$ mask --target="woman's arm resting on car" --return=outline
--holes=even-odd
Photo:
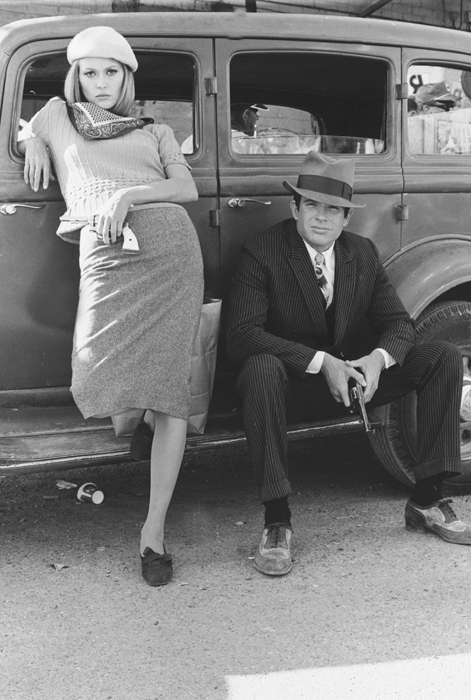
[[[192,176],[186,165],[176,163],[165,166],[166,180],[160,180],[150,184],[146,185],[129,188],[127,197],[129,204],[135,204],[151,202],[161,202],[184,203],[198,200],[198,193]]]
[[[32,137],[18,142],[17,146],[20,153],[25,156],[24,177],[25,183],[30,185],[32,189],[36,192],[39,188],[42,179],[44,189],[47,189],[50,177],[50,157],[43,139],[39,137]]]

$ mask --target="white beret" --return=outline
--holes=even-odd
[[[100,58],[108,58],[116,60],[128,66],[134,73],[137,69],[138,63],[134,53],[128,41],[120,34],[112,28],[107,26],[94,26],[86,29],[77,34],[71,41],[68,46],[67,53],[67,58],[70,64],[79,59],[87,57]]]

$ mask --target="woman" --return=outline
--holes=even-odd
[[[110,27],[93,27],[80,32],[69,44],[67,55],[71,67],[65,81],[64,92],[67,102],[54,97],[33,117],[18,145],[25,158],[25,179],[34,190],[48,186],[50,154],[67,208],[57,233],[66,240],[80,239],[80,293],[72,360],[72,394],[85,418],[117,415],[131,409],[145,409],[144,422],[138,428],[138,436],[152,436],[150,501],[147,518],[142,529],[140,550],[143,576],[148,585],[166,585],[172,576],[172,561],[164,546],[164,522],[183,456],[190,401],[189,385],[191,352],[202,306],[203,290],[202,258],[196,231],[181,203],[197,200],[197,191],[189,169],[169,126],[148,124],[149,120],[127,118],[134,101],[134,78],[138,62],[127,40]],[[132,256],[123,248],[121,234],[128,226],[135,235],[139,250]]]

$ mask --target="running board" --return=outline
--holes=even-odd
[[[110,420],[83,420],[75,407],[23,407],[19,408],[0,408],[0,476],[31,473],[128,462],[133,461],[129,453],[130,437],[116,437]],[[241,444],[246,440],[240,417],[232,415],[227,418],[219,417],[209,420],[204,435],[187,435],[186,452]],[[288,440],[299,440],[313,437],[360,431],[364,429],[361,420],[354,415],[340,419],[289,426]]]

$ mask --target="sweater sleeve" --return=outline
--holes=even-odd
[[[162,124],[152,125],[152,132],[158,141],[159,154],[162,165],[164,168],[168,165],[175,164],[175,163],[184,165],[191,170],[174,135],[173,130],[168,125]]]
[[[43,139],[48,146],[51,131],[50,127],[52,114],[55,112],[61,101],[60,98],[55,97],[48,101],[44,107],[35,114],[29,122],[25,126],[20,133],[18,139],[19,141],[34,137],[39,137]]]

